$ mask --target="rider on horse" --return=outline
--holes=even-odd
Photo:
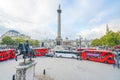
[[[20,42],[16,50],[18,51],[18,54],[16,56],[16,62],[17,60],[17,56],[22,55],[23,55],[24,63],[26,58],[26,57],[30,57],[30,62],[31,60],[31,58],[34,57],[34,53],[33,49],[30,48],[28,40],[27,39],[25,44],[21,43]]]

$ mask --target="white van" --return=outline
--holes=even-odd
[[[77,55],[78,53],[74,51],[64,50],[60,51],[55,51],[55,56],[58,57],[62,57],[73,58],[77,58]]]

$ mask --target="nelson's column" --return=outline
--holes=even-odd
[[[60,8],[60,4],[59,7],[57,11],[58,13],[58,32],[56,40],[56,45],[61,46],[59,45],[63,45],[62,44],[61,31],[61,14],[62,10]]]

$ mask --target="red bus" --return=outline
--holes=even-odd
[[[116,46],[112,47],[115,49],[120,49],[120,45],[118,45]]]
[[[7,50],[3,49],[5,50],[0,50],[0,61],[7,60],[11,57],[10,56]]]
[[[48,49],[46,48],[34,48],[34,52],[35,56],[43,56],[48,53]]]
[[[81,55],[80,55],[82,60],[91,60],[92,61],[104,63],[113,64],[115,63],[114,58],[114,54],[110,51],[96,50],[86,50],[82,52]]]
[[[15,53],[15,49],[8,49],[8,53],[10,54],[10,58],[15,58],[16,57]]]
[[[82,52],[84,50],[95,50],[92,48],[78,48],[77,50],[78,52]]]
[[[13,49],[4,49],[0,50],[0,61],[7,60],[11,58],[15,58],[15,50]]]

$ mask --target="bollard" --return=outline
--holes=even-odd
[[[15,80],[15,75],[14,73],[12,80]]]
[[[44,68],[43,73],[44,76],[46,73]]]
[[[119,70],[120,65],[119,67],[119,62],[117,66]]]

